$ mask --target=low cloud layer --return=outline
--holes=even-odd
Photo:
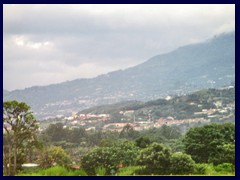
[[[3,48],[3,76],[4,88],[9,90],[20,89],[36,85],[43,85],[81,78],[88,78],[119,69],[124,69],[139,64],[156,55],[171,51],[180,46],[205,40],[217,34],[225,32],[234,31],[235,27],[235,5],[162,5],[157,5],[3,5],[3,33],[4,37]]]

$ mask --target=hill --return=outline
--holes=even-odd
[[[87,109],[81,111],[76,115],[85,114],[110,114],[111,121],[119,122],[124,119],[128,121],[128,120],[133,121],[133,113],[134,113],[136,120],[148,120],[150,114],[152,120],[162,118],[184,119],[195,118],[199,118],[210,119],[218,121],[220,119],[224,116],[226,117],[230,114],[234,115],[235,107],[235,87],[229,85],[229,87],[218,89],[206,89],[202,90],[186,95],[181,96],[169,97],[165,99],[159,99],[152,101],[145,102],[135,101],[131,101],[118,103],[111,105],[106,105],[98,106]],[[207,114],[211,114],[213,116],[208,117]],[[234,122],[234,118],[230,119]]]
[[[38,118],[46,118],[51,116],[72,114],[72,112],[103,104],[110,104],[123,101],[135,100],[146,101],[152,100],[170,95],[182,95],[206,88],[217,88],[234,82],[235,76],[235,33],[226,33],[213,38],[205,42],[184,46],[165,54],[155,56],[143,63],[131,68],[124,70],[120,70],[101,75],[95,78],[87,79],[79,79],[62,83],[45,86],[37,86],[20,90],[4,93],[4,101],[13,100],[25,101],[30,105]]]

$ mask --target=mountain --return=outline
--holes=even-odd
[[[65,115],[98,105],[107,104],[130,100],[137,100],[146,101],[164,97],[168,95],[180,95],[185,94],[206,88],[217,88],[235,82],[235,32],[222,34],[202,43],[193,44],[181,47],[171,52],[164,54],[155,56],[143,63],[131,68],[124,70],[120,70],[101,75],[95,78],[87,79],[79,79],[62,83],[45,86],[37,86],[21,90],[17,90],[4,94],[4,101],[15,99],[19,101],[25,101],[30,105],[38,118],[44,118],[59,115]]]
[[[8,95],[9,91],[4,89],[3,90],[3,95],[4,97]]]

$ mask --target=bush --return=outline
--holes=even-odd
[[[229,163],[224,163],[222,164],[217,165],[219,166],[215,166],[215,168],[214,168],[217,172],[226,173],[231,173],[235,171],[235,168],[233,164]]]
[[[68,175],[68,173],[67,169],[61,166],[57,166],[53,167],[46,169],[42,171],[42,175],[47,176],[64,176],[65,174],[65,177],[67,173]]]
[[[102,176],[106,175],[106,168],[102,167],[99,167],[95,169],[95,174],[98,175]]]
[[[83,169],[75,170],[69,170],[64,167],[60,166],[54,166],[56,167],[51,167],[47,169],[42,169],[36,172],[30,173],[23,173],[17,175],[19,176],[85,176],[87,175],[85,171]]]
[[[38,160],[40,167],[47,168],[53,166],[55,164],[59,165],[60,166],[66,165],[70,163],[70,157],[65,151],[62,147],[54,146],[50,146],[50,147],[43,149],[43,150],[40,155],[40,158]]]
[[[128,166],[135,165],[135,161],[139,152],[137,147],[131,142],[126,141],[118,145],[111,147],[100,147],[96,148],[92,151],[82,157],[81,162],[81,167],[90,175],[96,175],[96,171],[95,170],[100,167],[102,167],[106,169],[106,174],[110,175],[113,170],[117,172],[120,163],[124,164],[122,165],[124,166]]]
[[[144,167],[140,166],[130,166],[128,167],[120,168],[117,174],[121,176],[125,176],[139,174],[136,172],[138,172]]]
[[[173,174],[177,174],[181,175],[185,174],[189,174],[193,173],[194,169],[194,165],[195,163],[189,155],[181,153],[176,153],[172,155],[171,159],[171,163],[170,172]]]
[[[79,170],[73,170],[67,172],[69,173],[65,176],[87,176],[87,173],[82,169],[77,169]]]
[[[145,169],[140,173],[144,172],[146,174],[169,174],[169,171],[171,163],[171,154],[169,149],[167,148],[162,144],[157,143],[153,143],[146,148],[142,149],[138,158],[138,165],[146,166],[145,167]]]
[[[194,169],[193,174],[206,174],[208,166],[207,168],[208,165],[206,164],[201,164],[199,163],[194,165]]]
[[[213,164],[196,164],[194,170],[194,174],[198,174],[211,175],[217,175],[219,174],[215,171],[214,166]]]

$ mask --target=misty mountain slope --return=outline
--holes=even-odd
[[[32,108],[36,115],[41,118],[51,116],[69,113],[98,105],[113,103],[129,100],[143,100],[145,101],[163,97],[167,95],[180,95],[206,88],[214,88],[224,86],[234,82],[235,76],[235,33],[226,33],[213,38],[205,42],[181,47],[169,53],[155,56],[143,63],[131,68],[124,70],[120,70],[101,75],[95,78],[87,79],[79,79],[49,86],[33,87],[22,90],[17,90],[10,92],[4,94],[4,101],[14,99],[27,102]]]
[[[3,90],[3,96],[7,96],[9,92],[10,91],[8,91],[4,89]]]

